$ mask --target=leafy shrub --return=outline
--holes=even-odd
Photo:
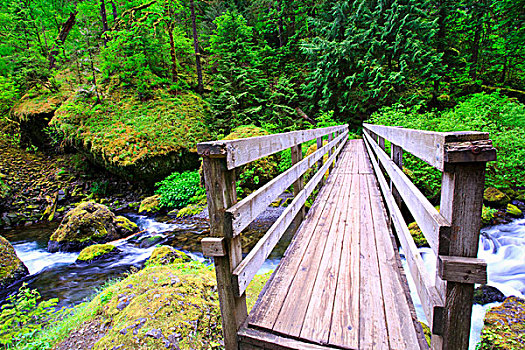
[[[198,171],[189,171],[181,173],[174,172],[162,181],[155,185],[159,187],[155,192],[161,196],[160,201],[161,207],[174,208],[181,208],[186,206],[192,202],[192,198],[201,195],[205,191],[200,185],[200,177]]]
[[[481,131],[488,132],[498,153],[498,161],[488,163],[486,181],[486,185],[499,188],[519,187],[525,185],[525,169],[522,164],[525,157],[525,105],[496,93],[489,94],[479,93],[468,97],[454,108],[443,112],[435,112],[419,113],[418,108],[405,109],[401,107],[385,108],[372,115],[370,122],[376,124],[401,126],[409,128],[446,132],[451,131]],[[440,173],[416,158],[407,155],[404,159],[404,165],[415,174],[416,185],[426,183],[430,186],[434,194],[438,193],[441,180]]]
[[[0,310],[0,344],[6,346],[15,345],[21,341],[30,338],[46,324],[58,315],[55,311],[55,307],[58,302],[57,298],[39,302],[40,296],[39,292],[33,289],[29,289],[25,283],[24,283],[17,293],[8,297],[5,303]]]

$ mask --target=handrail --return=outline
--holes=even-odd
[[[232,140],[223,140],[198,143],[197,150],[199,155],[214,158],[226,158],[227,169],[230,170],[258,159],[281,151],[314,139],[336,132],[341,132],[346,129],[348,129],[348,125],[339,125],[330,127],[296,131],[284,133],[267,135],[263,136]]]
[[[223,327],[225,346],[226,350],[237,349],[237,330],[247,317],[245,293],[246,288],[281,237],[294,220],[301,220],[304,215],[306,200],[322,181],[327,170],[332,168],[348,138],[348,124],[330,127],[269,135],[235,140],[204,142],[197,145],[198,152],[203,158],[203,166],[210,219],[210,232],[213,237],[205,238],[201,242],[204,255],[214,257]],[[291,148],[292,167],[278,176],[243,200],[237,203],[235,175],[235,168],[283,150]],[[240,234],[268,205],[293,184],[294,199],[246,257],[242,259],[241,238]],[[301,143],[316,139],[318,150],[303,160]],[[303,178],[306,171],[317,164],[317,172],[305,186]],[[329,156],[327,162],[323,164],[323,157],[327,152]],[[326,135],[328,143],[323,146],[323,139]]]
[[[426,316],[430,324],[432,336],[432,349],[468,349],[474,283],[486,283],[486,263],[476,258],[481,222],[481,213],[486,162],[496,160],[496,152],[487,132],[436,132],[368,124],[364,123],[364,134],[366,147],[387,206],[392,223],[402,247]],[[440,212],[435,209],[402,171],[403,149],[443,172]],[[436,274],[434,283],[423,263],[400,209],[403,200],[436,254]],[[385,151],[385,139],[391,143],[391,160]],[[390,180],[389,186],[385,174]]]

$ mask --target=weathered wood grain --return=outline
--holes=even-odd
[[[388,156],[385,152],[378,147],[372,140],[370,136],[365,133],[364,135],[367,143],[377,156],[380,163],[387,172],[405,203],[416,220],[430,246],[436,254],[440,254],[438,247],[438,237],[441,236],[445,237],[450,234],[450,224],[432,205],[403,172]]]
[[[225,238],[223,237],[207,237],[201,240],[202,249],[203,256],[213,257],[217,257],[226,256],[227,254]]]
[[[327,135],[336,131],[348,129],[348,125],[336,126],[316,129],[296,131],[235,140],[226,140],[198,143],[197,150],[199,155],[211,158],[217,157],[226,159],[227,168],[230,170],[258,159],[284,150],[313,139]]]
[[[437,271],[440,278],[449,282],[487,284],[487,263],[482,259],[451,256],[438,256],[438,267]]]
[[[345,132],[329,144],[325,145],[315,152],[293,166],[241,201],[237,203],[227,210],[227,217],[231,222],[232,232],[232,236],[238,236],[258,215],[262,213],[275,198],[281,194],[297,180],[322,157],[330,148],[340,144],[345,141],[348,133]]]

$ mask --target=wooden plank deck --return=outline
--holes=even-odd
[[[392,235],[377,184],[362,140],[352,140],[347,143],[338,162],[281,261],[238,334],[241,349],[423,349],[428,348],[411,301],[397,251],[393,244]]]

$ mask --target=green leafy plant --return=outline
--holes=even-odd
[[[16,294],[9,296],[0,311],[0,344],[6,346],[15,345],[23,340],[31,337],[45,325],[53,319],[59,316],[55,309],[59,299],[54,298],[46,301],[40,301],[41,297],[38,291],[34,289],[29,289],[25,283],[24,283]]]
[[[106,180],[102,181],[94,181],[90,189],[91,193],[97,196],[104,196],[107,194],[109,182]]]
[[[191,203],[193,198],[197,197],[204,193],[204,189],[200,185],[200,177],[198,171],[190,171],[182,173],[174,172],[162,181],[157,183],[158,188],[155,193],[161,195],[160,202],[161,207],[172,208],[181,208],[186,206]]]

